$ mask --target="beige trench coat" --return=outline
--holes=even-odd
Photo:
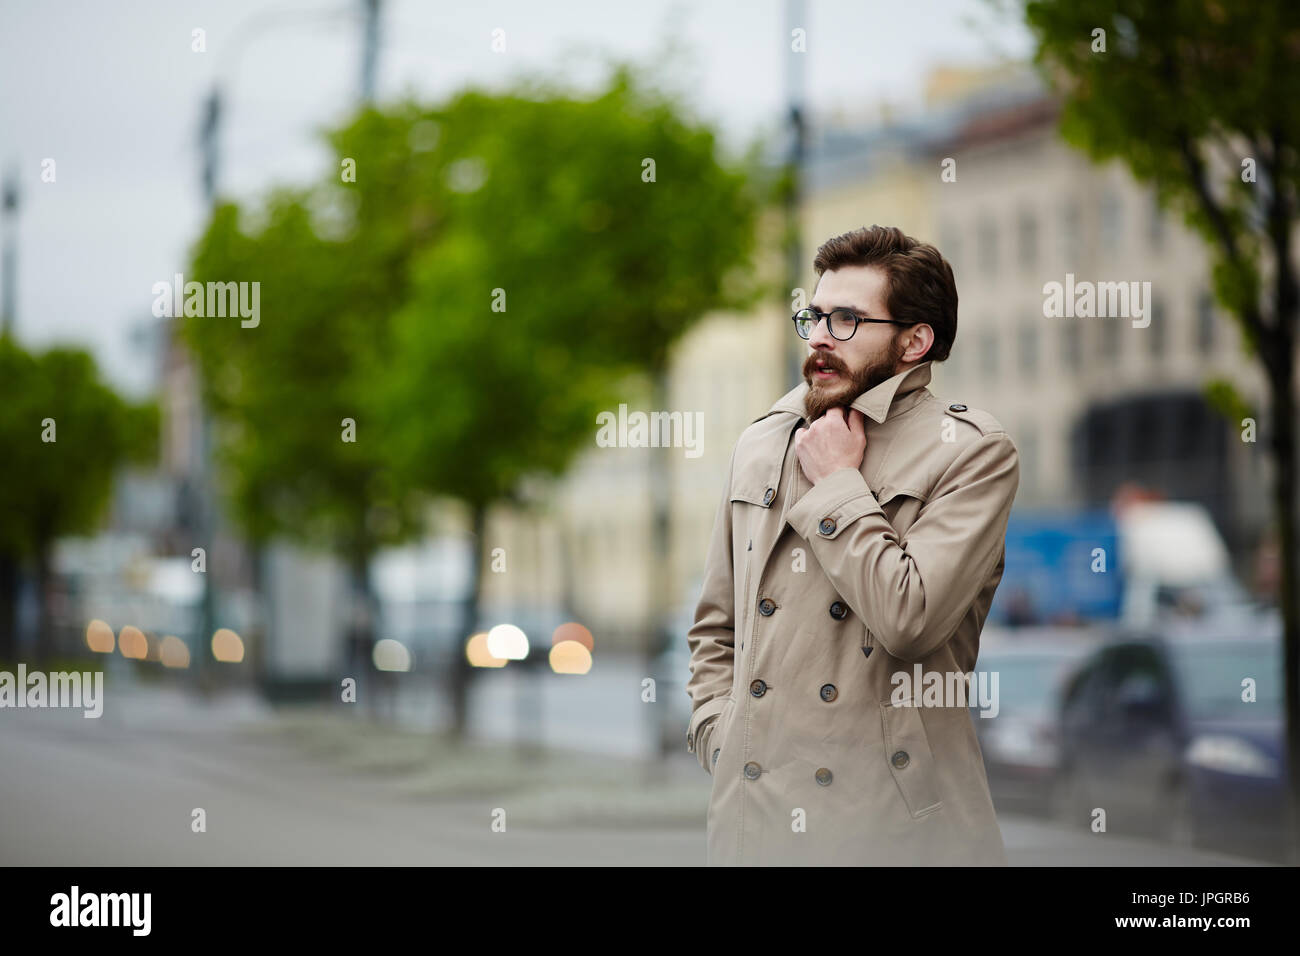
[[[975,671],[981,628],[1003,571],[1005,529],[1019,479],[1018,453],[1012,441],[993,416],[958,403],[944,404],[929,391],[930,363],[924,361],[862,394],[851,405],[865,414],[866,446],[861,469],[841,468],[813,487],[799,466],[793,435],[803,422],[805,383],[790,391],[744,431],[734,449],[708,552],[702,593],[688,637],[692,672],[686,687],[694,705],[686,745],[713,777],[707,820],[708,864],[1005,864],[1006,858],[970,713],[965,703],[928,696],[929,706],[895,706],[894,701],[923,702],[915,665],[953,686],[950,676]]]

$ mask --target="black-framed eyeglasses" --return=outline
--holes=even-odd
[[[860,323],[900,324],[905,325],[910,324],[896,320],[874,319],[861,316],[846,308],[836,308],[827,314],[811,308],[803,308],[792,316],[796,332],[801,338],[807,340],[820,319],[827,318],[829,333],[837,340],[851,339]]]

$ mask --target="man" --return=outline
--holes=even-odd
[[[687,688],[694,704],[686,744],[714,778],[708,812],[708,863],[719,864],[1005,864],[1005,855],[965,694],[965,679],[975,670],[980,632],[1003,569],[1005,527],[1019,481],[1016,446],[992,416],[959,403],[943,404],[927,388],[931,363],[947,358],[957,331],[957,294],[951,268],[934,247],[906,236],[896,228],[872,226],[831,239],[819,248],[814,264],[819,280],[810,308],[794,315],[796,331],[810,343],[801,383],[746,429],[735,446],[706,561],[702,593],[688,637],[692,672]]]

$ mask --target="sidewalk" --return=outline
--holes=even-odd
[[[473,740],[458,748],[445,734],[418,731],[377,723],[326,708],[303,708],[243,726],[242,734],[289,744],[307,756],[348,773],[384,778],[395,790],[408,797],[438,800],[491,797],[509,798],[511,821],[551,826],[589,826],[690,827],[703,829],[712,780],[687,753],[660,762],[585,753],[553,747],[529,751],[496,741]]]
[[[78,711],[5,711],[0,722],[0,863],[12,865],[699,865],[705,862],[705,824],[712,779],[685,752],[661,761],[548,746],[531,754],[500,740],[473,740],[460,747],[436,731],[370,721],[365,713],[342,704],[272,709],[253,696],[234,694],[203,701],[175,688],[119,689],[101,719],[84,719]],[[1023,866],[1256,865],[1253,861],[1183,850],[1126,836],[1067,830],[1033,818],[999,815],[1010,864]],[[189,824],[195,807],[207,813],[207,831],[194,833]]]

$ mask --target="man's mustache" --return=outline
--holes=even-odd
[[[805,375],[810,375],[817,371],[819,361],[824,370],[839,372],[845,372],[846,368],[839,360],[826,356],[818,354],[813,354],[806,359],[804,365],[804,371]]]

